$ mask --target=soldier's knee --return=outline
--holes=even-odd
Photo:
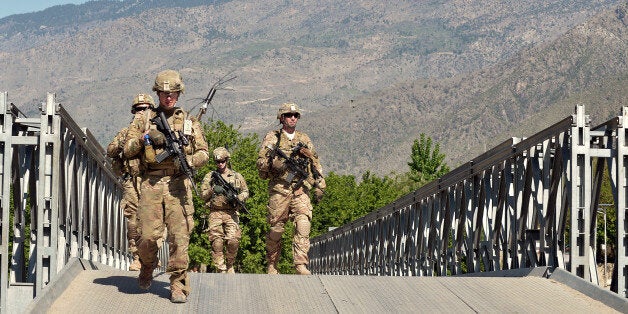
[[[227,250],[230,251],[234,251],[238,249],[239,245],[239,241],[236,239],[230,239],[228,240],[227,241]]]
[[[268,238],[273,241],[280,241],[283,233],[283,228],[271,228],[268,234]]]
[[[224,244],[222,240],[223,239],[217,239],[211,242],[212,251],[215,252],[222,252]]]
[[[295,218],[296,231],[297,233],[298,234],[302,236],[309,236],[309,235],[311,228],[311,223],[309,219],[306,215],[300,215]]]

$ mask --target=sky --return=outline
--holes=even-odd
[[[87,2],[88,0],[21,0],[0,0],[0,18],[15,14],[28,13],[44,10],[45,9],[56,5],[69,4],[79,4]]]

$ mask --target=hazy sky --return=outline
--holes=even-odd
[[[21,0],[0,0],[0,18],[10,15],[17,14],[34,12],[43,10],[50,7],[57,5],[68,4],[79,4],[87,2],[88,0]]]

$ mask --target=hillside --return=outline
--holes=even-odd
[[[440,80],[419,80],[401,84],[347,104],[317,115],[313,120],[326,121],[326,125],[333,133],[317,130],[312,136],[333,143],[340,163],[336,168],[368,167],[374,165],[385,172],[397,170],[391,166],[407,162],[412,142],[423,132],[440,142],[449,164],[456,166],[511,137],[529,136],[572,114],[576,104],[584,104],[595,125],[621,113],[621,106],[628,106],[628,34],[627,4],[608,11],[573,29],[557,40],[523,50],[508,61],[473,73]]]
[[[0,79],[0,90],[8,91],[10,100],[32,115],[50,90],[81,125],[87,126],[104,145],[130,118],[129,107],[133,94],[149,91],[156,72],[170,67],[181,71],[188,87],[180,103],[190,110],[218,78],[230,72],[238,78],[229,84],[233,91],[220,91],[205,119],[215,118],[240,126],[243,131],[261,134],[277,126],[274,117],[279,103],[293,100],[305,108],[301,127],[313,136],[327,170],[355,174],[371,169],[376,173],[403,172],[412,140],[422,132],[441,142],[450,164],[455,165],[505,137],[510,137],[518,124],[526,125],[536,112],[555,111],[560,118],[571,113],[574,101],[600,102],[604,95],[615,96],[625,85],[626,28],[614,9],[620,1],[505,1],[492,5],[477,1],[446,0],[425,2],[399,1],[392,5],[375,1],[206,1],[91,1],[84,4],[60,6],[36,13],[11,16],[0,20],[0,61],[4,74]],[[563,115],[555,106],[569,107]],[[590,19],[603,10],[605,15]],[[537,119],[539,127],[548,125]]]

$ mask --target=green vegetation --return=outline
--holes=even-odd
[[[440,144],[436,143],[432,149],[432,139],[421,133],[420,135],[420,139],[414,141],[412,148],[411,162],[407,163],[410,168],[409,176],[414,181],[420,183],[423,185],[449,172],[449,167],[444,163],[445,155],[440,152]]]
[[[311,237],[326,233],[330,228],[343,225],[359,218],[392,202],[404,194],[449,171],[447,165],[443,163],[444,155],[440,153],[438,143],[432,149],[432,140],[423,133],[420,140],[416,140],[411,155],[410,172],[405,175],[379,177],[369,172],[364,173],[359,181],[353,175],[339,175],[333,172],[326,175],[327,188],[323,200],[314,206]],[[259,178],[255,164],[260,143],[256,134],[243,135],[238,129],[219,120],[209,122],[205,127],[205,134],[211,151],[217,147],[227,147],[231,153],[231,168],[245,176],[251,195],[246,204],[250,214],[241,213],[242,238],[238,255],[236,268],[238,272],[249,273],[262,273],[266,270],[265,251],[265,235],[269,229],[266,220],[266,206],[268,201],[267,182]],[[210,264],[209,271],[216,270],[211,264],[209,239],[203,231],[208,210],[199,198],[195,196],[195,231],[192,235],[189,250],[191,265]],[[293,232],[293,225],[289,223],[283,236],[282,251],[279,267],[281,273],[293,273],[291,245]],[[215,169],[213,162],[199,170],[196,180],[200,182],[205,174]]]

